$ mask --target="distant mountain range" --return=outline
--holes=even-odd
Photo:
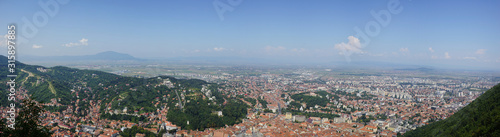
[[[411,68],[399,69],[395,69],[395,70],[399,70],[414,71],[418,71],[427,72],[435,70],[432,68],[420,67],[418,68]]]
[[[228,56],[187,56],[171,57],[141,58],[137,58],[125,53],[120,53],[113,51],[108,51],[90,55],[60,56],[30,56],[30,55],[15,57],[20,61],[32,64],[37,64],[45,66],[56,66],[60,65],[65,66],[79,64],[111,64],[143,63],[147,62],[151,63],[186,64],[194,64],[201,65],[199,64],[216,65],[243,65],[266,66],[304,66],[327,67],[343,68],[347,69],[358,68],[381,69],[390,69],[408,71],[433,72],[444,69],[463,70],[459,68],[451,67],[423,65],[408,63],[401,63],[378,61],[354,61],[350,62],[344,61],[328,61],[322,60],[312,61],[308,59],[271,58],[250,57]]]
[[[498,84],[490,89],[480,96],[473,101],[465,107],[446,119],[429,124],[412,131],[405,133],[404,136],[412,137],[431,136],[475,136],[500,137],[500,84]]]
[[[128,54],[120,53],[112,51],[105,51],[107,52],[103,52],[92,55],[69,56],[21,56],[20,59],[21,61],[28,62],[40,61],[49,62],[63,62],[82,61],[125,61],[140,61],[145,59],[142,59],[136,58]]]

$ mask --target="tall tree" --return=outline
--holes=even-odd
[[[6,128],[5,130],[6,126],[5,123],[5,119],[1,118],[3,119],[0,119],[0,135],[1,137],[6,136],[6,132],[5,134]]]
[[[23,100],[22,106],[15,121],[16,121],[15,126],[14,124],[15,129],[6,128],[5,127],[3,132],[6,134],[1,136],[12,136],[19,137],[17,136],[30,137],[50,137],[51,134],[48,128],[39,125],[41,122],[40,115],[45,111],[42,106],[38,104],[33,100],[31,96]]]

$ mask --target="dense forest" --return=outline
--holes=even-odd
[[[203,130],[206,128],[216,128],[221,127],[225,125],[231,125],[242,122],[241,120],[245,117],[247,113],[247,109],[249,106],[244,103],[240,100],[233,99],[227,98],[228,102],[224,105],[218,104],[220,105],[215,104],[207,99],[199,98],[191,98],[189,103],[186,103],[183,109],[172,105],[170,105],[169,113],[167,115],[167,119],[173,123],[179,126],[183,129],[196,130]],[[217,114],[218,110],[222,112],[222,117]]]
[[[329,100],[328,98],[321,96],[316,96],[306,95],[303,93],[299,94],[295,94],[290,97],[296,101],[303,103],[306,103],[307,107],[307,108],[312,107],[314,107],[316,105],[324,107],[328,104]]]
[[[252,104],[252,106],[256,104],[256,99],[252,98],[244,98],[244,100]]]
[[[266,101],[262,99],[258,99],[259,102],[262,106],[262,108],[267,108],[267,103],[268,105],[267,101]]]
[[[404,136],[412,137],[417,136],[492,136],[490,137],[497,136],[496,137],[500,136],[500,84],[498,84],[481,95],[468,105],[454,114],[448,118],[440,121],[435,122],[412,131],[405,133]]]
[[[121,136],[126,137],[135,137],[137,133],[140,133],[145,135],[145,137],[156,137],[157,135],[149,131],[144,129],[144,128],[136,126],[132,126],[134,127],[126,129],[124,131],[120,133]]]

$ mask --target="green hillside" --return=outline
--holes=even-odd
[[[432,123],[428,125],[418,128],[415,130],[405,133],[404,136],[412,137],[415,136],[471,136],[496,136],[496,137],[500,136],[500,83],[492,88],[476,99],[468,105],[447,119]]]
[[[48,68],[42,66],[28,65],[16,61],[16,87],[19,93],[20,89],[24,89],[37,101],[47,103],[56,102],[62,105],[61,107],[50,107],[46,106],[45,109],[51,111],[59,111],[63,110],[69,106],[80,109],[71,113],[77,116],[85,116],[89,114],[90,102],[97,102],[100,107],[101,118],[117,120],[129,120],[133,122],[142,121],[147,121],[145,114],[157,113],[158,109],[170,108],[168,115],[169,120],[185,129],[196,129],[215,128],[240,123],[247,113],[246,109],[248,106],[238,99],[228,97],[225,93],[218,91],[222,88],[217,84],[195,79],[178,79],[168,76],[161,76],[150,78],[139,78],[122,76],[100,71],[90,70],[83,70],[59,66]],[[8,73],[7,68],[7,58],[4,56],[0,56],[0,65],[5,67],[0,67],[0,83],[6,83],[10,78],[5,77]],[[8,92],[6,84],[0,84],[0,95],[7,96]],[[0,105],[5,106],[12,103],[5,97],[0,99]],[[211,97],[206,96],[205,92],[201,91],[204,87],[211,91]],[[219,116],[213,113],[217,111],[222,111],[224,116]],[[170,81],[171,85],[168,86],[163,82]],[[144,114],[140,116],[129,115],[131,114]],[[187,121],[191,122],[188,126]]]
[[[176,87],[170,88],[164,86],[160,86],[163,80],[155,78],[144,78],[126,77],[100,71],[90,70],[83,70],[59,66],[48,68],[42,66],[30,65],[24,64],[20,62],[16,62],[16,86],[17,90],[24,89],[37,101],[44,102],[51,102],[51,99],[57,99],[57,102],[63,105],[70,105],[79,106],[87,109],[89,100],[101,100],[103,105],[107,104],[111,105],[111,109],[122,109],[126,107],[133,111],[138,110],[142,113],[155,111],[157,108],[150,102],[157,98],[165,95],[172,94],[174,90],[197,89],[201,88],[201,85],[210,84],[202,80],[182,79],[176,79],[172,77],[162,76],[165,79],[170,79],[173,83],[177,83]],[[5,76],[8,74],[7,67],[0,67],[2,76],[0,82],[5,83],[10,79]],[[0,85],[0,93],[5,96],[8,90],[6,84]],[[0,56],[0,66],[7,66],[7,58],[4,56]],[[6,98],[0,98],[0,105],[4,106],[9,104]],[[82,100],[76,105],[76,99]],[[119,95],[125,98],[118,100]],[[169,103],[166,101],[162,100],[161,103]],[[104,105],[101,109],[105,109]],[[37,70],[44,69],[44,71]]]

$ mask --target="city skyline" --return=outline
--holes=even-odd
[[[493,53],[500,50],[500,41],[495,36],[500,36],[500,17],[494,13],[500,13],[500,9],[494,7],[500,3],[496,1],[441,1],[431,2],[406,0],[369,2],[361,1],[308,2],[302,1],[233,1],[229,2],[220,0],[198,2],[186,1],[175,1],[148,3],[125,1],[118,3],[114,1],[49,1],[25,2],[2,0],[0,4],[0,12],[4,13],[0,25],[6,26],[13,23],[19,26],[17,54],[21,57],[29,55],[42,56],[89,55],[105,51],[113,51],[129,54],[136,57],[149,59],[185,57],[220,57],[255,58],[303,63],[312,62],[318,63],[339,62],[385,62],[432,66],[436,67],[493,70],[500,68],[500,55]],[[1,47],[5,47],[5,39],[1,39]],[[1,54],[6,55],[6,48],[2,48]]]

